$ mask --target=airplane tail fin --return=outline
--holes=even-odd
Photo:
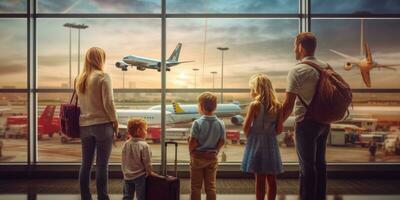
[[[184,113],[185,112],[182,108],[179,103],[175,102],[172,103],[173,107],[175,113]]]
[[[367,62],[371,64],[372,62],[373,64],[373,60],[371,51],[367,43],[364,43],[365,56],[367,60]]]
[[[53,119],[55,111],[56,106],[54,105],[47,105],[41,115],[39,119],[41,121],[45,123],[51,123]]]
[[[168,59],[167,61],[176,62],[178,62],[181,49],[182,45],[181,43],[178,43],[176,47],[171,55]]]

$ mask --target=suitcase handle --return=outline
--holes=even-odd
[[[178,143],[176,142],[171,141],[167,141],[166,143],[165,141],[165,146],[167,151],[168,144],[173,144],[175,147],[175,159],[174,163],[175,175],[177,178],[177,153]],[[168,163],[166,160],[166,166],[167,168],[167,163]]]

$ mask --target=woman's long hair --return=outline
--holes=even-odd
[[[275,91],[270,80],[267,76],[266,74],[260,73],[252,76],[249,81],[249,85],[251,90],[251,93],[255,100],[259,102],[264,105],[265,110],[269,113],[277,113],[278,111],[282,106],[278,99]]]
[[[85,57],[84,68],[80,75],[79,76],[76,85],[80,93],[85,93],[87,88],[87,80],[89,76],[94,70],[98,70],[103,71],[103,66],[105,62],[106,57],[105,52],[103,49],[96,47],[91,47],[86,53]]]

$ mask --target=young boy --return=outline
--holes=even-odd
[[[151,151],[150,146],[146,143],[145,138],[147,134],[147,124],[145,120],[141,119],[132,119],[128,121],[128,133],[131,138],[124,143],[122,147],[122,171],[124,176],[123,195],[123,200],[133,200],[135,192],[136,191],[137,200],[145,200],[146,186],[146,176],[151,175],[156,175],[152,172],[151,163]]]
[[[204,182],[207,200],[216,200],[216,174],[218,163],[217,155],[221,148],[225,142],[225,127],[223,121],[218,119],[214,114],[214,112],[217,106],[217,97],[209,92],[204,92],[198,98],[198,108],[199,112],[202,116],[193,122],[191,130],[191,136],[189,140],[189,148],[191,160],[190,166],[191,184],[191,200],[201,200],[201,195],[202,183]]]

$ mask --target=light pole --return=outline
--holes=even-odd
[[[227,47],[217,47],[217,49],[221,51],[222,57],[221,73],[221,105],[223,102],[223,80],[224,64],[224,51],[229,50],[229,48]]]
[[[215,71],[211,71],[213,72],[209,72],[212,74],[212,78],[213,82],[212,80],[213,90],[215,87],[215,80],[214,82],[215,78],[215,75],[218,73]]]
[[[72,72],[71,67],[71,27],[70,25],[72,24],[67,23],[62,26],[69,28],[69,88],[71,88],[72,83],[71,76]]]
[[[70,32],[71,30],[71,28],[78,29],[78,76],[80,72],[80,31],[81,29],[85,29],[89,27],[88,26],[84,24],[67,23],[63,25],[65,26],[63,27],[67,27],[70,28]],[[70,43],[70,64],[71,62],[71,41]],[[71,32],[70,33],[70,41],[71,39]],[[71,68],[71,66],[69,67]],[[69,70],[71,71],[71,69]]]
[[[194,71],[195,77],[195,88],[197,88],[197,71],[200,71],[198,70],[200,69],[196,68],[191,69]]]

